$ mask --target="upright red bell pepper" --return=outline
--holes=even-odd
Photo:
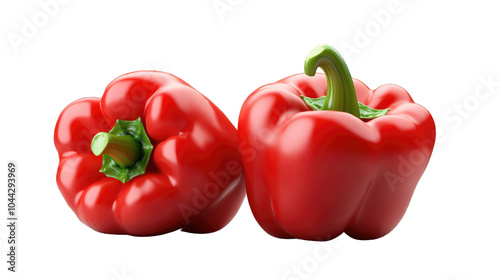
[[[138,235],[156,235],[180,229],[187,232],[202,233],[217,231],[226,225],[236,214],[245,196],[243,168],[237,148],[237,131],[227,118],[216,106],[181,79],[166,73],[149,71],[141,71],[120,76],[108,85],[102,98],[86,98],[75,101],[64,109],[57,122],[54,139],[60,160],[57,176],[58,186],[67,203],[83,223],[100,232],[108,233]]]
[[[430,113],[423,107],[414,103],[409,94],[402,88],[395,85],[384,85],[372,91],[360,81],[352,79],[344,60],[333,48],[323,45],[313,50],[305,60],[305,74],[298,74],[260,88],[251,94],[244,103],[239,118],[239,137],[246,177],[247,195],[253,214],[263,229],[271,235],[282,238],[298,238],[310,240],[329,240],[345,232],[355,239],[374,239],[389,233],[398,223],[406,211],[415,188],[428,163],[435,142],[435,125]],[[318,66],[326,73],[314,76]]]

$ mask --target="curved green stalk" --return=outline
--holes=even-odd
[[[305,73],[309,76],[314,76],[318,67],[322,68],[327,78],[327,92],[325,101],[321,110],[330,110],[347,112],[357,117],[360,117],[357,99],[351,75],[345,62],[339,53],[333,48],[327,45],[321,45],[312,50],[307,57],[304,64]]]

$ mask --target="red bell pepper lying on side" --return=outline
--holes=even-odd
[[[435,135],[435,124],[429,112],[421,106],[416,104],[404,89],[395,85],[384,85],[372,91],[360,81],[351,78],[349,71],[343,59],[333,48],[323,45],[312,51],[305,61],[305,74],[298,74],[259,88],[249,96],[242,107],[239,119],[239,138],[245,171],[248,198],[253,214],[263,229],[271,235],[282,238],[298,238],[310,240],[329,240],[345,232],[355,239],[372,239],[382,237],[393,229],[404,215],[415,188],[428,163],[434,145]],[[322,68],[326,75],[314,75],[318,67]]]
[[[224,114],[206,98],[182,80],[168,73],[143,71],[126,74],[112,81],[101,98],[86,98],[75,101],[65,108],[57,122],[54,139],[60,160],[57,176],[58,186],[67,203],[83,223],[100,232],[143,236],[161,234],[180,229],[187,232],[204,233],[216,231],[224,227],[236,214],[245,196],[243,168],[237,148],[237,131]]]

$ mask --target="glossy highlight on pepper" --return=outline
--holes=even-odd
[[[337,51],[328,45],[320,45],[307,56],[305,64],[305,74],[298,74],[258,88],[244,102],[239,116],[238,132],[246,179],[247,196],[254,216],[261,227],[270,235],[280,238],[294,238],[323,241],[333,239],[344,232],[355,239],[373,239],[382,237],[394,229],[402,218],[410,202],[413,192],[429,161],[435,142],[435,125],[431,115],[425,108],[415,103],[404,89],[395,85],[383,85],[373,91],[358,80],[352,78],[345,62]],[[315,74],[318,67],[322,68],[325,74]]]
[[[112,81],[107,87],[102,98],[83,98],[68,105],[60,115],[55,128],[54,141],[60,160],[57,175],[57,183],[66,202],[82,222],[97,231],[105,233],[144,236],[156,235],[178,230],[195,233],[207,233],[216,231],[228,224],[237,212],[245,196],[243,166],[237,148],[237,131],[224,114],[209,100],[178,77],[167,73],[155,71],[140,71],[123,75]]]

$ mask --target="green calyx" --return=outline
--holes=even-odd
[[[374,109],[370,107],[358,102],[359,114],[359,118],[364,120],[368,120],[376,118],[382,116],[386,115],[387,113],[390,109],[381,109],[383,110]],[[316,110],[321,110],[324,105],[326,97],[324,96],[317,98],[310,98],[305,96],[301,96],[301,97],[304,101],[311,109]]]
[[[117,120],[115,125],[108,133],[102,132],[95,135],[91,143],[91,150],[97,156],[102,155],[103,159],[102,165],[100,172],[104,173],[106,176],[114,178],[124,183],[136,176],[144,174],[152,151],[153,147],[147,135],[140,118],[134,121],[129,121]]]
[[[312,50],[306,58],[304,68],[305,74],[309,76],[314,76],[318,67],[323,69],[327,79],[327,91],[326,96],[317,98],[312,98],[301,96],[305,103],[313,110],[327,110],[347,112],[361,119],[367,120],[386,115],[390,109],[386,109],[380,110],[371,108],[357,101],[356,93],[349,70],[345,62],[339,53],[335,49],[328,45],[321,45]]]

